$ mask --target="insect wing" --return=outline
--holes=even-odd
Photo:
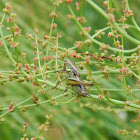
[[[93,83],[85,82],[83,82],[83,81],[71,78],[70,77],[67,81],[68,86],[69,85],[78,86],[82,85],[87,86],[93,86]]]
[[[76,77],[77,76],[80,77],[80,73],[75,65],[68,59],[66,59],[65,62],[64,66],[64,70],[66,70],[66,64],[71,70],[72,68],[72,71]]]

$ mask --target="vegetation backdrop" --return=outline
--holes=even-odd
[[[5,140],[33,139],[64,140],[129,140],[133,139],[138,140],[140,135],[140,117],[139,113],[140,105],[140,51],[140,23],[139,12],[140,0],[133,1],[129,0],[106,0],[108,1],[88,0],[26,0],[22,1],[16,0],[1,0],[0,3],[0,93],[0,139]],[[87,90],[90,95],[85,97],[76,94],[71,86],[65,94],[64,92],[68,78],[66,73],[63,69],[65,59],[71,60],[77,67],[82,81],[93,83],[93,87],[87,87]],[[57,83],[58,87],[53,88]]]

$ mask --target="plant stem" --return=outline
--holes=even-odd
[[[39,70],[42,75],[42,70],[40,60],[40,58],[38,46],[37,47],[37,54],[38,60]],[[37,38],[37,35],[35,35],[35,43],[39,44],[38,43]]]
[[[3,33],[1,25],[0,26],[0,31],[3,43],[5,50],[10,60],[14,63],[16,63],[16,62],[13,58],[8,49],[7,45],[6,45]]]
[[[108,20],[109,20],[109,17],[108,16],[97,4],[90,0],[86,0],[92,7],[102,15]]]
[[[138,40],[134,38],[129,35],[119,27],[119,26],[115,21],[113,22],[112,23],[119,32],[130,41],[138,45],[140,44],[140,40]],[[97,5],[92,1],[90,0],[85,0],[95,9],[108,20],[109,20],[109,16]]]
[[[134,16],[131,16],[131,19],[133,23],[139,32],[140,32],[140,28],[134,18]],[[128,0],[126,0],[126,5],[129,11],[131,10],[129,5]]]
[[[102,44],[102,43],[98,41],[91,37],[91,35],[86,33],[82,26],[81,25],[76,18],[76,16],[70,6],[69,4],[68,6],[69,10],[73,16],[74,16],[76,20],[75,20],[77,24],[81,30],[85,35],[86,36],[93,42],[98,45],[101,46]],[[134,52],[138,50],[138,47],[135,48],[130,50],[123,50],[115,48],[113,48],[109,46],[107,49],[118,52],[130,53]],[[140,43],[139,42],[139,44],[140,44]]]

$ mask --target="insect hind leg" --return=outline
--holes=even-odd
[[[68,84],[66,88],[63,93],[63,94],[68,90],[69,86]]]

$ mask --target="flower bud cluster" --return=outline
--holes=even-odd
[[[132,75],[132,71],[131,73],[130,69],[127,68],[129,67],[125,67],[121,69],[120,72],[120,73],[124,73],[126,77],[127,76],[131,76]]]
[[[10,15],[11,11],[12,13],[12,8],[11,4],[7,3],[5,4],[6,8],[3,9],[3,12],[9,15]]]
[[[76,41],[74,45],[75,46],[79,47],[78,48],[78,49],[82,49],[84,46],[84,42],[82,41]]]
[[[78,20],[80,24],[84,24],[88,21],[84,18],[86,17],[80,17],[79,15]]]
[[[100,29],[99,30],[95,30],[95,33],[98,33],[96,36],[96,38],[99,38],[100,39],[101,37],[105,35],[105,32],[100,32]],[[98,32],[99,32],[99,33]]]

